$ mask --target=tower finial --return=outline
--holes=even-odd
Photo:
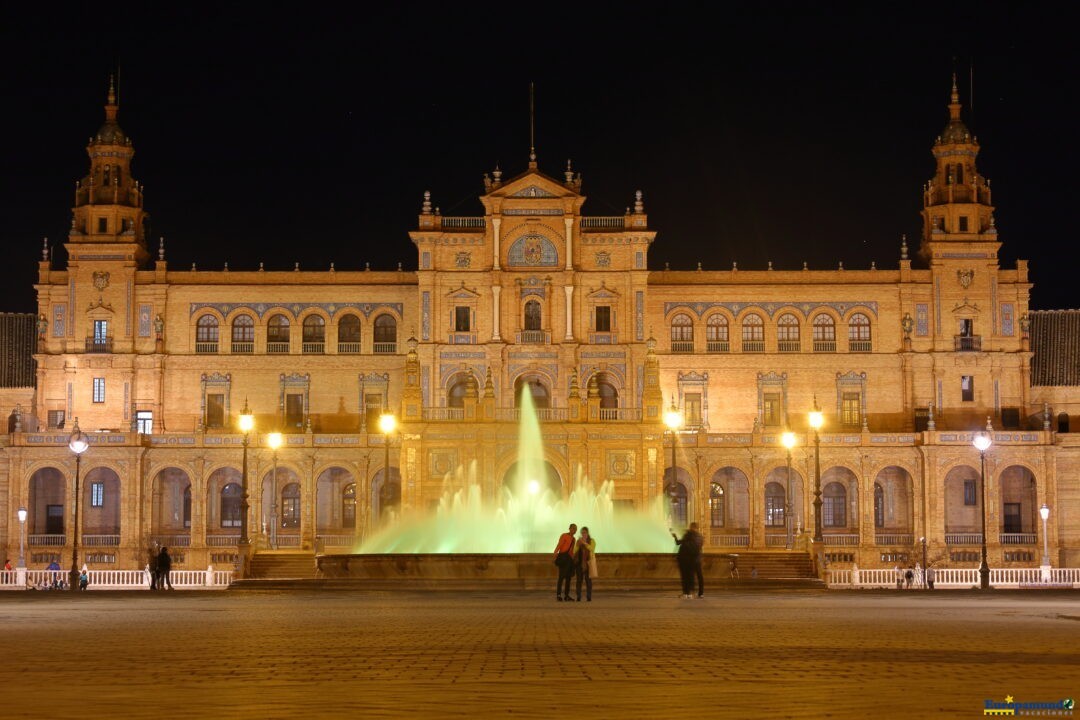
[[[107,97],[107,101],[109,105],[116,105],[115,75],[110,74],[109,83],[109,88]]]
[[[110,73],[109,82],[109,87],[107,95],[107,102],[105,108],[106,121],[115,121],[118,113],[118,107],[115,80],[115,76]]]
[[[530,93],[529,97],[530,103],[530,143],[529,168],[536,168],[535,137],[535,103],[534,82],[530,82]]]
[[[951,121],[960,121],[960,116],[961,106],[958,89],[956,72],[954,72],[952,76],[952,84],[951,88],[949,108],[950,118]]]

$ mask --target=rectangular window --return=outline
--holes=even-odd
[[[1005,533],[1022,533],[1021,507],[1021,503],[1004,503],[1004,508],[1003,527]]]
[[[860,393],[854,392],[842,392],[841,414],[842,424],[852,426],[861,424],[861,400]]]
[[[785,500],[784,496],[765,495],[765,502],[766,526],[771,527],[785,526],[784,510]]]
[[[64,527],[64,505],[60,504],[51,504],[47,505],[46,524],[45,530],[46,534],[62,534],[65,532]]]
[[[105,378],[93,378],[93,386],[92,399],[94,403],[105,403]]]
[[[91,507],[98,508],[103,507],[104,493],[104,482],[95,482],[91,484]]]
[[[206,411],[205,426],[208,428],[223,428],[225,420],[225,414],[224,410],[225,400],[224,394],[216,393],[206,395]]]
[[[153,415],[152,411],[136,411],[136,418],[137,432],[142,434],[149,435],[153,433]]]
[[[780,426],[782,421],[781,414],[781,398],[779,393],[766,393],[763,397],[763,414],[762,421],[764,426]]]
[[[973,506],[977,505],[976,486],[976,481],[973,479],[966,479],[964,482],[964,505],[969,506]]]
[[[104,343],[108,338],[108,321],[104,320],[95,320],[93,324],[93,329],[94,333],[93,338],[96,343]]]
[[[597,306],[595,309],[595,332],[611,332],[611,306]]]
[[[846,510],[845,497],[824,497],[822,511],[823,525],[827,527],[846,527]]]
[[[914,418],[915,432],[923,432],[928,430],[929,422],[929,408],[916,408]]]
[[[365,393],[364,400],[366,419],[366,428],[369,433],[374,433],[379,432],[379,419],[383,411],[384,405],[382,393]]]
[[[968,232],[968,216],[960,216],[959,221],[959,232]]]
[[[97,230],[99,233],[103,233],[107,232],[108,224],[107,218],[101,217],[98,220],[98,225]]]
[[[470,320],[471,310],[469,307],[459,307],[461,306],[455,308],[455,332],[470,332],[471,328],[471,324]]]
[[[973,320],[969,318],[959,319],[958,328],[960,337],[974,337]]]
[[[961,376],[961,387],[962,401],[967,402],[974,402],[974,380],[973,376]]]
[[[1012,407],[1001,408],[1001,415],[1002,427],[1007,430],[1017,430],[1021,429],[1020,424],[1020,408]]]
[[[686,426],[700,426],[702,421],[701,407],[702,403],[700,393],[688,393],[684,395],[684,413]]]
[[[288,428],[302,428],[304,419],[304,395],[297,393],[291,393],[286,395],[285,400],[285,423]]]
[[[48,422],[48,429],[63,429],[65,424],[65,410],[49,410],[47,418]]]

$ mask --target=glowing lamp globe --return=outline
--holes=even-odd
[[[396,417],[390,413],[383,413],[379,419],[379,426],[380,430],[383,434],[388,435],[396,430],[397,422]]]
[[[267,446],[274,450],[280,448],[283,443],[283,435],[279,432],[271,432],[266,437]]]
[[[1044,503],[1041,507],[1039,511],[1041,517],[1044,522],[1048,519],[1050,513],[1050,509],[1047,504]]]
[[[77,417],[74,423],[72,435],[70,435],[68,445],[69,449],[77,455],[80,455],[88,449],[89,445],[88,437],[79,429]]]
[[[809,413],[809,423],[812,428],[816,430],[820,429],[824,423],[823,413],[819,410],[815,409]]]
[[[992,444],[992,439],[988,433],[981,432],[974,435],[972,442],[975,448],[980,452],[985,452]]]
[[[796,444],[796,438],[795,433],[790,431],[786,431],[782,433],[781,439],[781,443],[786,449],[791,450]]]

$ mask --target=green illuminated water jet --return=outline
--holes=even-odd
[[[617,507],[613,501],[614,483],[608,480],[595,487],[579,468],[567,497],[550,487],[548,466],[544,458],[541,428],[527,385],[523,389],[520,407],[518,458],[515,471],[497,493],[499,500],[495,503],[485,501],[475,462],[446,476],[443,494],[434,513],[406,514],[365,540],[357,552],[364,554],[391,553],[540,553],[552,551],[559,536],[571,522],[588,527],[597,541],[597,553],[654,553],[672,552],[667,511],[661,498],[645,510]]]

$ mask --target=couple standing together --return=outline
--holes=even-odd
[[[570,582],[576,575],[576,600],[581,602],[583,582],[586,589],[586,600],[591,602],[592,580],[598,575],[595,557],[595,539],[591,537],[587,527],[581,527],[581,538],[574,538],[577,531],[577,524],[571,524],[567,532],[560,535],[555,551],[555,564],[559,570],[556,595],[557,601],[571,601],[570,592]]]

